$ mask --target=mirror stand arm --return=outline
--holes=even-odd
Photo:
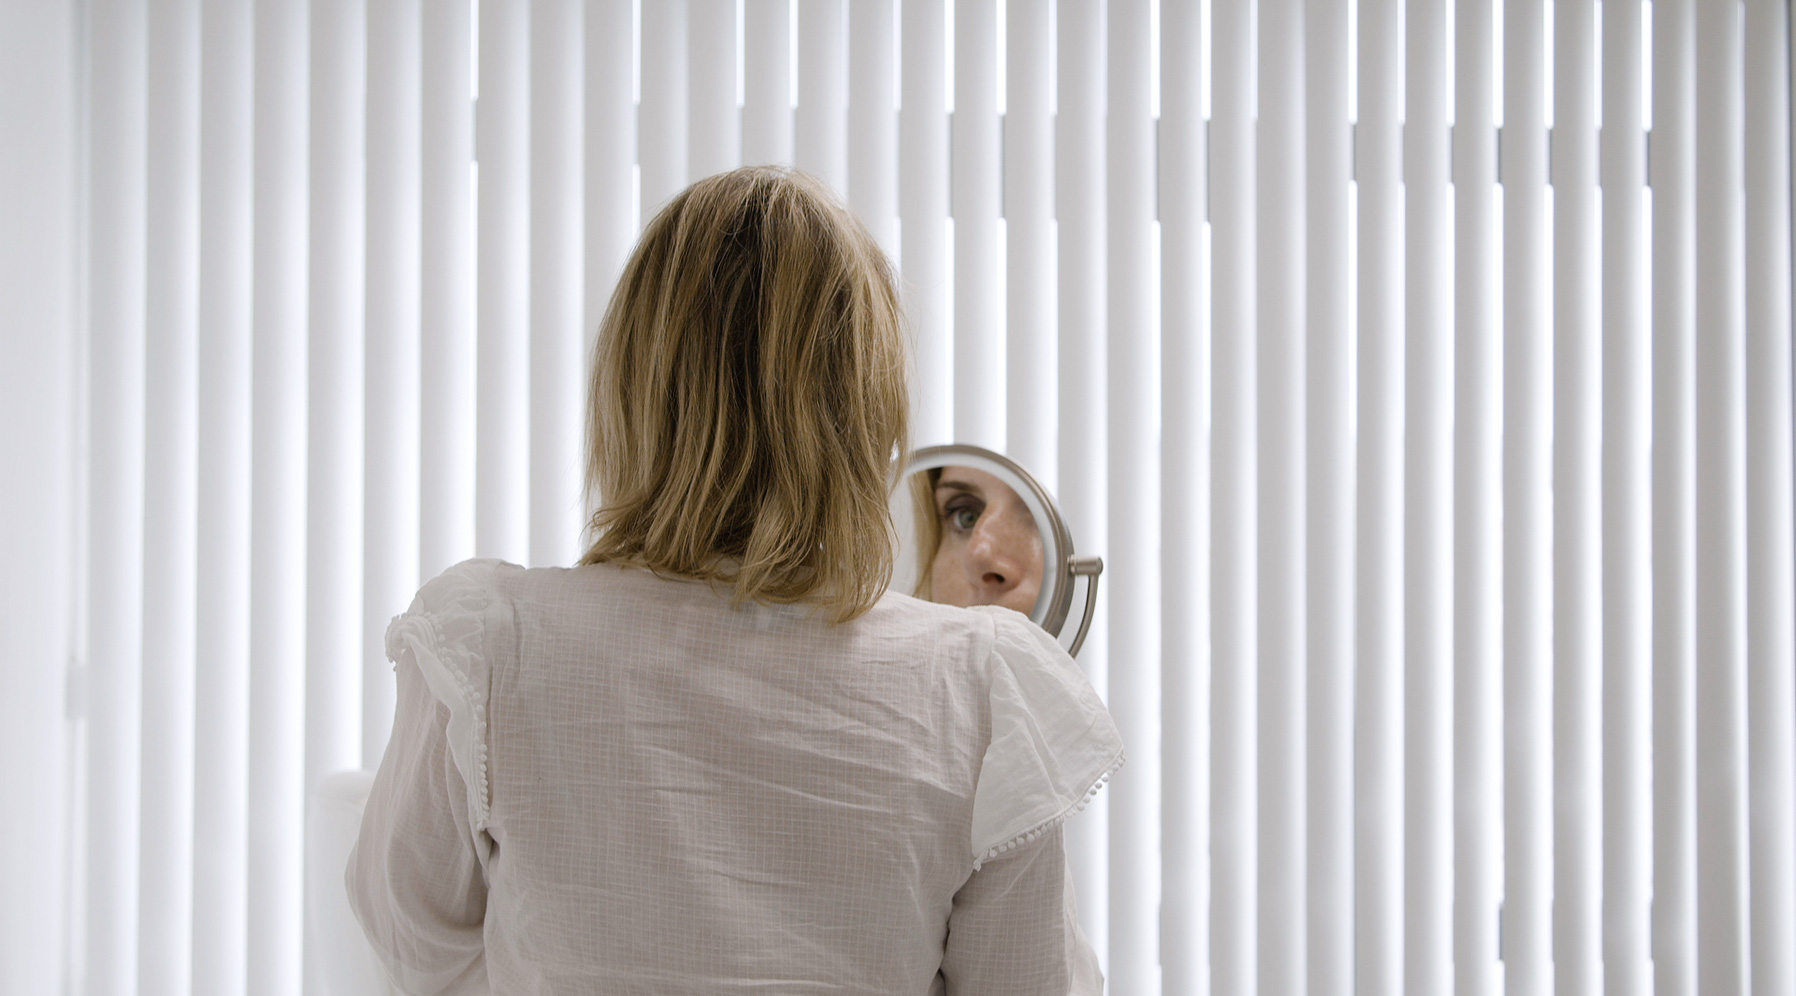
[[[1080,620],[1079,629],[1070,647],[1069,655],[1076,657],[1085,640],[1095,612],[1099,577],[1104,567],[1101,557],[1076,555],[1068,558],[1068,571],[1071,576],[1088,576],[1085,604]]]

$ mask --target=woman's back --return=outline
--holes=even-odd
[[[1012,611],[953,609],[886,594],[895,552],[889,501],[908,433],[905,339],[889,263],[862,224],[816,179],[776,167],[748,167],[695,182],[654,216],[626,265],[596,337],[587,414],[590,543],[577,569],[528,571],[491,561],[466,561],[429,583],[386,635],[399,683],[394,725],[347,872],[352,906],[391,975],[410,993],[1091,993],[1102,986],[1076,925],[1059,826],[1122,760],[1116,728],[1075,664],[1049,636]]]
[[[416,856],[352,863],[350,889],[366,926],[431,953],[439,991],[660,993],[811,992],[1087,992],[1100,984],[1074,920],[1057,825],[1120,759],[1120,745],[1090,690],[1023,617],[1001,610],[961,610],[891,594],[854,621],[832,625],[810,606],[731,605],[728,588],[607,565],[531,572],[490,561],[464,563],[429,585],[389,636],[401,678],[400,722],[386,764],[406,765],[409,743],[428,753],[436,729],[444,742],[408,795],[370,800],[370,816],[439,842]],[[381,909],[391,876],[432,878],[442,893],[414,910]],[[448,835],[465,838],[461,868],[442,860]],[[1003,854],[975,874],[975,858]],[[377,824],[362,839],[388,840]]]

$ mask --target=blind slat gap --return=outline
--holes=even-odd
[[[310,228],[308,270],[307,483],[305,780],[307,790],[325,775],[361,764],[361,656],[364,463],[366,46],[367,14],[365,0],[318,0],[312,4],[308,165]]]
[[[1744,269],[1742,55],[1738,6],[1733,0],[1697,0],[1695,18],[1695,189],[1696,565],[1697,943],[1698,985],[1702,992],[1744,992],[1749,981],[1746,614]]]
[[[478,8],[480,20],[476,144],[478,171],[476,247],[476,463],[475,492],[476,555],[523,563],[528,561],[530,526],[530,276],[534,262],[531,256],[530,4],[525,0],[481,0]],[[652,62],[667,58],[669,53],[657,51]],[[684,61],[675,58],[683,80]]]
[[[1203,996],[1210,991],[1211,907],[1211,592],[1208,565],[1211,559],[1210,286],[1206,231],[1207,152],[1202,89],[1209,69],[1198,5],[1176,4],[1162,6],[1160,176],[1188,178],[1186,183],[1166,184],[1161,193],[1161,511],[1162,659],[1177,662],[1162,669],[1162,912],[1161,945],[1162,991]],[[1023,125],[1024,102],[1016,81],[1018,9],[1014,2],[1008,13],[1011,35],[1006,141]],[[1022,197],[1017,181],[1007,178],[1007,199],[1014,207]],[[1012,449],[1020,454],[1020,428],[1012,418]],[[1013,245],[1019,237],[1014,216],[1010,222]]]
[[[1548,992],[1552,982],[1552,871],[1553,822],[1552,659],[1552,310],[1546,162],[1544,12],[1541,0],[1506,0],[1504,32],[1504,463],[1503,478],[1504,584],[1504,896],[1501,930],[1506,990],[1517,995]]]
[[[736,0],[689,0],[691,7],[689,47],[690,89],[689,134],[689,177],[694,180],[742,166],[742,111],[737,102],[738,66]]]
[[[645,226],[692,178],[689,173],[689,79],[688,48],[689,14],[687,0],[664,0],[641,5],[639,156],[641,172],[641,221]]]
[[[744,66],[744,104],[742,118],[742,156],[744,164],[755,165],[792,162],[794,121],[791,86],[790,0],[744,0],[743,52]]]
[[[848,105],[846,166],[848,202],[888,256],[895,256],[897,211],[897,122],[894,57],[894,16],[890,0],[858,0],[848,9]],[[1024,462],[1034,471],[1035,464]]]
[[[1452,592],[1454,561],[1452,438],[1454,369],[1453,304],[1447,37],[1447,6],[1444,0],[1409,0],[1405,5],[1405,265],[1404,337],[1405,341],[1404,652],[1404,764],[1403,983],[1408,992],[1447,992],[1452,988],[1453,834],[1453,669]]]
[[[1305,132],[1305,5],[1297,0],[1265,0],[1260,4],[1259,115],[1257,134],[1257,348],[1266,361],[1258,365],[1258,536],[1259,762],[1257,991],[1294,996],[1309,991],[1307,971],[1306,664],[1305,394],[1307,297]]]
[[[1454,991],[1461,996],[1493,996],[1498,991],[1497,946],[1503,818],[1501,729],[1498,724],[1502,684],[1502,444],[1503,340],[1494,113],[1495,63],[1491,39],[1498,25],[1491,0],[1466,0],[1456,10],[1454,166],[1455,478],[1454,603]]]
[[[1650,984],[1651,957],[1648,913],[1651,894],[1651,548],[1650,525],[1651,396],[1646,273],[1645,148],[1626,124],[1642,119],[1642,2],[1623,0],[1602,7],[1602,95],[1601,202],[1601,587],[1602,591],[1601,750],[1602,769],[1601,970],[1607,993],[1645,994]]]
[[[1552,428],[1552,580],[1553,686],[1552,775],[1554,823],[1552,905],[1554,992],[1566,996],[1596,996],[1602,989],[1601,934],[1602,890],[1602,559],[1602,409],[1596,125],[1596,32],[1594,4],[1554,3],[1552,188],[1553,416]]]
[[[1103,20],[1096,4],[1059,7],[1055,85],[1060,98],[1055,126],[1054,196],[1058,221],[1058,500],[1081,549],[1108,554],[1105,506],[1105,416],[1106,214]],[[1104,965],[1109,955],[1108,793],[1099,793],[1084,818],[1067,825],[1066,840],[1084,932]],[[1100,588],[1100,605],[1079,662],[1101,695],[1107,694],[1105,602]],[[912,34],[909,21],[913,0],[906,0],[904,48],[907,70],[904,115],[915,105],[908,87]],[[912,232],[907,218],[903,237],[908,255]],[[933,80],[941,79],[941,65],[935,63]]]
[[[191,992],[205,996],[246,991],[249,753],[252,409],[253,161],[253,17],[246,5],[207,2],[201,7],[200,50],[200,227],[197,432],[198,460],[195,602],[196,613],[194,735],[193,898]]]
[[[1004,327],[1003,274],[998,270],[999,186],[1001,170],[996,94],[996,0],[957,0],[955,11],[955,111],[951,118],[950,174],[954,251],[953,307],[954,347],[954,439],[1003,451],[1005,445],[1004,338],[997,332]],[[806,93],[801,72],[801,97]],[[801,99],[801,127],[805,116]]]
[[[1401,10],[1395,0],[1362,0],[1359,6],[1357,169],[1359,201],[1358,289],[1359,457],[1355,744],[1355,797],[1356,979],[1359,992],[1397,991],[1402,987],[1404,866],[1404,627],[1403,623],[1404,463],[1404,240],[1401,174]]]
[[[137,988],[144,993],[181,993],[191,990],[194,810],[195,584],[197,530],[197,342],[199,265],[199,9],[191,0],[171,0],[148,5],[146,244],[157,249],[146,257],[145,299],[144,544],[143,548],[142,823],[139,846],[151,859],[140,864]]]
[[[1698,992],[1696,975],[1695,588],[1694,405],[1695,267],[1694,0],[1653,0],[1652,133],[1652,384],[1653,740],[1653,884],[1650,947],[1656,996],[1691,996]]]
[[[1006,11],[1006,105],[1001,148],[1004,226],[1006,357],[1004,435],[1005,451],[1053,491],[1058,487],[1056,448],[1058,385],[1056,317],[1054,306],[1055,230],[1053,215],[1053,129],[1048,100],[1051,91],[1048,0],[1011,0]]]
[[[798,89],[794,128],[794,164],[816,175],[838,193],[847,190],[847,112],[848,80],[845,25],[848,14],[844,0],[800,0],[798,26]]]
[[[905,309],[915,337],[913,352],[916,380],[912,385],[912,443],[917,446],[952,442],[953,361],[948,309],[947,209],[949,165],[944,87],[944,0],[913,0],[902,5],[902,109],[899,115],[899,211],[902,227],[901,275]]]
[[[1108,593],[1108,702],[1118,724],[1148,749],[1134,751],[1129,766],[1111,781],[1109,807],[1108,975],[1117,992],[1154,992],[1159,984],[1161,877],[1159,718],[1161,705],[1159,548],[1158,385],[1155,360],[1159,314],[1155,306],[1154,141],[1150,102],[1151,38],[1149,0],[1114,0],[1107,8],[1104,94],[1106,229],[1104,377],[1105,583]],[[996,129],[995,113],[970,78],[956,72],[956,120],[975,109]],[[973,43],[989,54],[993,39],[983,25],[975,32],[966,0],[957,5],[957,44]],[[996,202],[996,163],[992,164],[990,198]],[[956,341],[964,342],[978,332],[969,327]],[[961,64],[972,69],[982,61],[974,58]]]
[[[473,131],[468,97],[471,87],[469,0],[435,0],[422,4],[421,202],[430,206],[421,216],[421,323],[420,578],[427,579],[474,553],[475,441],[474,226],[472,193]]]
[[[1349,124],[1348,0],[1307,3],[1305,32],[1306,294],[1308,304],[1305,385],[1306,390],[1307,714],[1308,991],[1319,996],[1347,996],[1353,989],[1353,900],[1354,574],[1355,482],[1353,427],[1355,405],[1350,262],[1354,248],[1350,224],[1352,157]]]
[[[529,236],[529,553],[532,566],[569,565],[575,558],[583,516],[580,498],[582,463],[585,289],[582,89],[584,74],[582,5],[576,0],[538,0],[531,9]]]
[[[104,994],[134,992],[138,951],[141,711],[144,554],[146,355],[144,312],[146,288],[146,18],[143,6],[107,6],[90,12],[87,92],[90,109],[87,258],[89,349],[88,389],[90,450],[87,607],[90,707],[88,712],[86,825],[85,980],[90,992]]]
[[[306,752],[307,401],[309,322],[307,268],[309,237],[308,142],[310,6],[299,0],[272,0],[256,8],[254,53],[255,187],[253,266],[253,393],[249,769],[248,991],[279,996],[298,996],[301,978],[303,828]]]
[[[1745,242],[1747,446],[1748,649],[1751,909],[1751,981],[1754,994],[1796,991],[1796,905],[1796,860],[1790,843],[1796,836],[1796,750],[1791,703],[1796,700],[1796,629],[1790,609],[1796,602],[1796,570],[1792,564],[1792,494],[1790,109],[1787,4],[1749,0],[1745,20]]]
[[[1257,991],[1258,742],[1257,503],[1257,346],[1256,155],[1254,135],[1253,28],[1248,5],[1231,3],[1213,6],[1210,157],[1212,329],[1212,576],[1211,821],[1212,903],[1210,912],[1212,991],[1223,996],[1246,996]],[[1062,121],[1070,93],[1064,82],[1060,89]],[[1064,17],[1059,27],[1063,38],[1077,28]],[[1062,245],[1069,241],[1062,201]]]
[[[637,110],[633,95],[632,0],[604,0],[583,4],[583,75],[584,79],[583,150],[584,263],[581,365],[583,376],[591,357],[597,331],[626,257],[633,246],[639,225],[633,190],[637,150]]]
[[[366,212],[365,326],[363,552],[361,768],[376,769],[390,734],[396,695],[394,672],[384,650],[387,621],[405,608],[418,586],[421,423],[421,334],[422,0],[369,0],[367,33]]]

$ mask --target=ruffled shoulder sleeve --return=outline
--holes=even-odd
[[[996,627],[990,657],[991,738],[976,785],[972,816],[971,845],[974,869],[1058,825],[1082,808],[1125,759],[1122,740],[1109,714],[1078,665],[1052,637],[1021,615],[1007,609],[983,608]]]
[[[407,611],[393,619],[386,632],[386,653],[396,666],[416,666],[434,697],[449,710],[446,735],[451,757],[467,789],[467,812],[476,835],[486,826],[491,798],[487,780],[487,693],[490,686],[490,653],[496,648],[511,645],[511,613],[495,582],[499,571],[518,569],[497,560],[469,560],[453,566],[424,585]]]

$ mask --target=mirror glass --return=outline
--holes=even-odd
[[[1001,605],[1024,613],[1076,653],[1088,626],[1090,604],[1101,559],[1073,556],[1071,537],[1051,497],[1026,471],[1003,455],[975,446],[959,444],[926,448],[910,455],[904,476],[893,495],[892,510],[901,543],[892,589],[925,599],[958,606]],[[1064,633],[1077,577],[1086,577],[1086,605],[1070,635]]]
[[[950,465],[914,472],[908,481],[918,528],[918,580],[914,592],[920,597],[957,606],[1001,605],[1025,614],[1034,613],[1041,592],[1044,558],[1040,527],[1017,491],[999,476],[972,466]]]

